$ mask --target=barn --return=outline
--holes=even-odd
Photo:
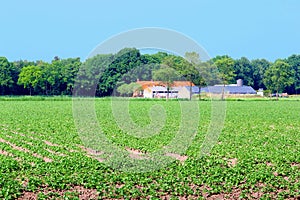
[[[226,95],[255,95],[258,93],[250,86],[245,86],[243,85],[243,81],[240,79],[238,79],[236,84],[224,85],[226,86],[222,85],[206,86],[207,87],[199,88],[198,86],[194,86],[190,87],[190,86],[181,87],[177,88],[178,90],[178,98],[190,98],[190,92],[192,92],[192,97],[193,95],[206,94],[222,94],[223,90]]]
[[[224,93],[227,94],[235,94],[239,95],[252,94],[257,94],[257,92],[250,86],[237,86],[225,85],[225,87],[220,85],[215,85],[217,86],[208,86],[201,89],[201,93],[221,94],[224,88]]]
[[[183,87],[179,87],[175,88],[178,90],[178,98],[190,98],[190,92],[192,92],[192,95],[196,95],[200,93],[200,88],[198,86],[194,86],[190,87],[191,86],[187,86]]]

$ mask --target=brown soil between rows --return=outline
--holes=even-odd
[[[51,193],[57,193],[62,197],[68,193],[70,192],[74,192],[78,194],[79,195],[74,195],[76,196],[83,200],[94,199],[98,199],[98,194],[96,189],[87,189],[82,186],[74,186],[74,187],[68,190],[62,190],[46,189],[42,192],[43,194],[48,195]],[[20,200],[34,200],[38,199],[38,192],[30,192],[26,191],[22,193],[22,195],[17,199]]]
[[[46,162],[51,162],[54,161],[50,158],[46,157],[44,157],[36,153],[32,152],[26,148],[22,147],[20,147],[12,143],[1,138],[0,137],[0,142],[10,145],[12,148],[18,151],[20,151],[30,154],[35,157],[42,159]],[[8,153],[7,155],[9,155]]]

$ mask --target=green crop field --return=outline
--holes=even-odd
[[[79,135],[74,122],[72,103],[69,99],[17,99],[6,99],[0,100],[0,199],[7,199],[149,199],[240,199],[296,199],[300,197],[300,104],[298,100],[264,101],[226,101],[226,116],[223,129],[215,145],[208,155],[198,156],[210,123],[212,109],[210,101],[199,101],[200,118],[196,136],[185,153],[174,156],[175,160],[162,167],[147,172],[118,170],[119,167],[105,164],[110,155],[102,155],[98,150],[85,147]],[[129,102],[129,114],[132,120],[141,127],[146,127],[151,121],[149,113],[154,104],[164,110],[165,116],[160,132],[151,137],[139,138],[132,136],[118,126],[112,113],[111,103],[109,99],[100,99],[95,101],[95,108],[99,123],[106,137],[121,149],[128,151],[132,159],[141,160],[142,155],[146,155],[161,148],[169,143],[179,127],[181,114],[179,101],[151,101],[135,100]],[[126,167],[126,162],[119,169]]]

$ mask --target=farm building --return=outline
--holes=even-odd
[[[191,86],[187,86],[183,87],[179,87],[175,88],[178,90],[178,98],[190,98],[190,93],[192,90],[192,95],[195,95],[200,93],[200,88],[198,86],[194,86],[190,87]]]
[[[160,86],[166,86],[166,84],[162,81],[152,81],[154,80],[148,81],[141,81],[138,79],[136,83],[140,85],[144,89],[149,87]],[[191,86],[191,85],[194,86],[194,84],[189,81],[174,81],[171,85],[171,87],[176,87]]]
[[[264,92],[263,88],[259,88],[258,92],[257,90],[257,95],[264,97],[262,96],[264,96]]]
[[[250,86],[245,86],[243,85],[243,81],[242,79],[238,79],[236,83],[236,84],[225,85],[225,88],[224,85],[219,85],[204,87],[205,88],[201,89],[201,93],[222,94],[223,89],[225,94],[242,95],[250,94],[253,95],[258,93]]]
[[[224,89],[224,94],[231,95],[255,95],[258,93],[250,86],[244,86],[242,80],[238,79],[236,84],[225,85],[225,87],[222,85],[209,86],[201,88],[188,81],[174,81],[169,92],[169,98],[190,98],[190,92],[192,92],[192,96],[195,95],[206,93],[207,94],[221,94]],[[134,94],[134,96],[140,96],[146,98],[165,98],[167,95],[167,88],[165,84],[161,81],[139,81],[138,79],[137,83],[141,85],[141,90],[138,94]]]
[[[162,86],[155,86],[153,87],[149,87],[144,90],[143,95],[146,98],[166,98],[168,92],[166,87]],[[169,90],[169,98],[177,98],[178,96],[178,90],[177,90],[173,88]]]
[[[138,79],[136,83],[140,84],[142,89],[141,93],[134,93],[134,96],[140,96],[146,98],[159,98],[166,97],[167,95],[167,88],[165,83],[161,81],[140,81]],[[177,98],[178,96],[178,92],[179,88],[187,86],[194,86],[194,84],[192,82],[188,81],[175,81],[171,84],[171,88],[169,91],[169,97],[172,98]]]
[[[222,94],[223,89],[225,94],[238,95],[254,95],[258,93],[250,86],[245,86],[244,87],[243,82],[241,79],[237,79],[237,84],[224,85],[220,85],[210,86],[204,87],[200,89],[199,87],[195,86],[189,87],[191,86],[179,87],[177,88],[178,92],[178,98],[189,98],[190,96],[190,92],[192,92],[192,96],[194,95],[201,94],[205,93],[208,94]]]
[[[257,94],[257,92],[250,86],[241,86],[225,85],[225,87],[220,85],[215,85],[217,86],[208,86],[201,89],[201,93],[221,94],[224,87],[224,90],[225,94],[241,94],[239,95],[248,94]]]

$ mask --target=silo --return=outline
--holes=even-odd
[[[242,79],[238,79],[237,82],[237,86],[243,86],[243,80]]]

